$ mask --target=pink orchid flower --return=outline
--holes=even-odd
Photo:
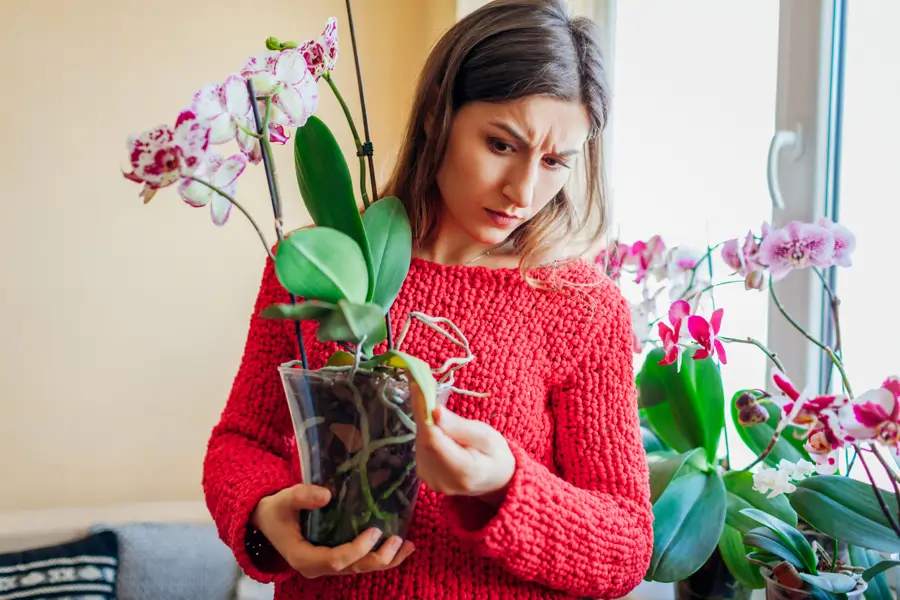
[[[197,179],[207,182],[234,198],[238,178],[245,168],[248,160],[245,154],[239,153],[224,159],[219,154],[212,154],[197,175]],[[179,187],[179,192],[184,201],[194,207],[203,207],[210,203],[211,217],[214,224],[221,226],[227,222],[233,203],[213,189],[197,181],[184,179]]]
[[[773,280],[781,280],[792,270],[805,268],[811,266],[826,267],[831,265],[834,257],[835,241],[834,235],[826,228],[820,225],[794,221],[782,228],[772,230],[760,245],[758,257],[760,262],[768,267]]]
[[[720,308],[714,311],[709,321],[699,315],[691,315],[688,320],[688,328],[692,337],[701,347],[694,353],[694,359],[699,360],[717,354],[722,364],[727,364],[727,358],[724,346],[717,336],[719,332],[724,309]]]
[[[887,446],[896,448],[900,439],[900,378],[893,376],[884,381],[881,387],[863,393],[839,411],[840,425],[846,440],[851,442],[856,441],[876,440]]]
[[[146,204],[158,190],[173,184],[186,177],[192,176],[202,166],[207,153],[210,137],[210,126],[190,110],[184,110],[178,115],[174,129],[166,125],[161,125],[134,136],[129,136],[127,143],[132,171],[124,174],[125,178],[144,185],[140,194]]]
[[[323,74],[333,72],[338,56],[338,38],[337,21],[334,16],[327,20],[323,33],[318,40],[310,40],[301,45],[300,49],[307,63],[311,74],[317,81]]]
[[[680,343],[683,341],[684,335],[682,331],[682,325],[685,319],[690,317],[690,305],[684,300],[679,300],[672,303],[668,312],[668,317],[672,327],[661,321],[658,324],[658,331],[665,353],[664,358],[657,364],[664,365],[677,363],[676,369],[680,371],[681,358],[682,356]]]
[[[625,260],[625,265],[638,267],[635,282],[640,283],[645,279],[649,272],[657,267],[663,262],[663,258],[666,250],[665,244],[660,236],[655,235],[646,242],[640,240],[632,245],[628,256]]]
[[[817,222],[818,225],[828,229],[833,236],[835,241],[833,260],[833,264],[842,267],[848,267],[852,266],[851,255],[856,247],[856,237],[849,229],[827,217],[822,217]]]
[[[249,132],[256,131],[248,90],[244,78],[237,75],[231,75],[222,83],[205,85],[193,95],[191,110],[201,119],[210,124],[210,144],[221,144],[236,139],[242,151],[249,156],[253,153],[257,141]]]
[[[625,259],[628,255],[630,251],[630,245],[617,241],[610,242],[609,247],[600,251],[595,259],[595,263],[608,277],[614,281],[618,281],[621,277],[621,270]]]
[[[275,133],[270,132],[271,141],[283,143],[287,138],[283,127],[302,127],[316,109],[319,101],[319,93],[316,82],[300,49],[296,48],[282,51],[266,51],[248,59],[241,69],[241,76],[252,80],[258,97],[271,96],[270,127]]]

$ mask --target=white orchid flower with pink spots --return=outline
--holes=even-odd
[[[211,128],[210,143],[215,145],[222,144],[235,139],[242,151],[249,155],[253,153],[257,139],[250,134],[256,130],[246,82],[241,76],[231,75],[223,83],[206,85],[194,94],[191,108],[199,118],[208,122]]]
[[[270,122],[270,140],[283,143],[289,136],[284,132],[284,127],[302,127],[318,106],[319,92],[315,79],[310,72],[303,54],[299,48],[280,51],[268,51],[247,59],[241,70],[241,75],[253,81],[255,91],[258,97],[271,97]]]
[[[893,376],[884,381],[881,387],[865,392],[840,409],[838,416],[844,439],[851,442],[875,440],[896,450],[900,441],[900,378]]]
[[[128,137],[127,143],[132,171],[122,174],[128,179],[144,185],[140,194],[146,204],[159,189],[166,187],[194,174],[204,163],[208,149],[210,137],[210,128],[209,124],[197,118],[196,114],[189,110],[184,110],[178,115],[174,128],[164,125],[157,126],[138,135]]]
[[[309,69],[315,80],[319,79],[323,74],[332,72],[335,68],[338,56],[338,41],[337,20],[334,16],[327,20],[323,34],[316,40],[309,40],[302,44],[299,49],[303,54]]]
[[[248,157],[242,153],[232,155],[226,159],[220,155],[212,153],[195,177],[219,189],[234,198],[238,179],[248,163]],[[221,226],[227,222],[233,203],[215,190],[200,182],[190,179],[185,179],[179,187],[179,193],[186,203],[194,207],[202,207],[210,204],[211,217],[214,224]]]
[[[776,370],[772,374],[772,382],[783,394],[780,402],[782,415],[775,432],[780,433],[789,425],[798,426],[805,431],[806,440],[804,447],[816,463],[816,471],[821,474],[831,474],[837,470],[839,450],[844,444],[840,434],[840,426],[838,416],[840,408],[849,403],[849,399],[840,395],[816,395],[811,385],[800,392],[782,372]],[[774,396],[774,400],[779,401],[779,396]]]
[[[772,230],[760,245],[758,257],[760,262],[768,267],[773,280],[779,280],[785,277],[791,270],[809,267],[826,267],[831,265],[834,259],[835,243],[834,235],[826,228],[820,225],[793,221],[784,227]]]

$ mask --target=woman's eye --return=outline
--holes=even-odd
[[[568,165],[563,162],[551,157],[545,158],[545,162],[551,169],[568,168]]]
[[[510,145],[500,140],[492,139],[488,141],[492,150],[498,153],[505,153],[510,151],[514,148]]]

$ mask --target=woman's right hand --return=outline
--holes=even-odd
[[[327,504],[331,496],[327,488],[304,484],[299,484],[260,499],[251,517],[251,524],[262,533],[290,566],[306,578],[311,579],[324,576],[360,573],[390,569],[400,565],[414,550],[413,544],[393,535],[376,552],[372,551],[383,533],[376,528],[372,528],[359,535],[355,540],[334,548],[316,546],[303,539],[300,529],[299,511],[319,508]]]

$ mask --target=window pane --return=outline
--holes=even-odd
[[[685,245],[701,249],[733,237],[743,237],[750,228],[758,235],[761,224],[771,218],[771,205],[766,184],[766,158],[775,120],[778,38],[778,2],[699,0],[630,0],[617,3],[610,157],[610,183],[614,219],[612,234],[627,244],[659,233],[668,246]],[[716,289],[716,304],[726,309],[721,334],[737,337],[751,336],[765,341],[767,324],[766,294],[745,291],[741,284]],[[741,387],[764,387],[765,356],[751,346],[728,345],[728,364],[722,368],[727,400]],[[728,434],[734,466],[745,465],[752,457],[733,429],[728,417]],[[717,280],[727,275],[718,253],[714,253]],[[630,299],[637,300],[633,287],[623,284]]]
[[[839,198],[839,221],[854,232],[858,238],[852,268],[838,269],[837,283],[841,304],[840,318],[845,362],[850,381],[856,394],[879,385],[888,375],[900,375],[900,325],[895,309],[898,296],[896,270],[891,261],[896,255],[897,224],[900,220],[900,203],[893,197],[896,186],[896,145],[900,135],[900,117],[896,111],[900,99],[900,80],[892,67],[900,56],[900,39],[897,35],[895,25],[900,17],[900,3],[868,1],[850,3],[846,18],[845,75]],[[866,477],[857,460],[853,473],[855,477]],[[840,389],[839,379],[835,379],[836,389]]]

